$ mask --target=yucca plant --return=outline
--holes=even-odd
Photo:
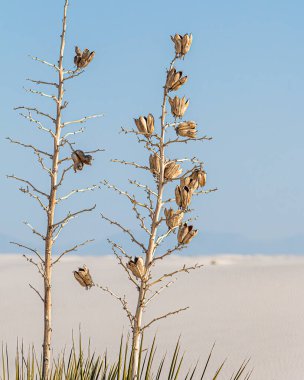
[[[130,322],[132,338],[131,373],[131,380],[139,380],[140,343],[142,335],[153,323],[186,310],[189,306],[177,308],[151,320],[144,320],[143,312],[152,300],[175,282],[177,275],[201,268],[200,264],[190,266],[184,265],[171,272],[155,277],[152,270],[154,266],[174,253],[185,249],[198,234],[188,217],[191,211],[190,206],[193,197],[211,192],[216,189],[203,190],[206,183],[206,175],[203,162],[195,157],[172,158],[169,149],[175,146],[179,147],[192,142],[204,141],[212,139],[204,135],[198,136],[200,130],[196,122],[183,119],[190,102],[184,97],[175,96],[170,98],[169,94],[178,90],[186,83],[188,78],[175,68],[175,64],[185,58],[189,51],[192,43],[192,34],[182,35],[176,34],[172,39],[174,46],[174,55],[165,76],[161,109],[160,124],[155,123],[157,119],[150,113],[146,116],[140,116],[134,119],[136,129],[129,130],[122,128],[122,133],[135,135],[139,143],[143,145],[148,154],[146,164],[116,159],[111,161],[141,170],[153,176],[154,186],[141,183],[137,180],[129,179],[130,184],[135,186],[135,195],[105,180],[103,184],[129,200],[140,227],[144,232],[146,239],[141,241],[132,230],[118,221],[102,214],[102,218],[111,224],[117,227],[130,238],[133,244],[131,253],[115,241],[108,240],[117,259],[137,293],[137,304],[132,306],[124,295],[118,295],[107,286],[94,284],[115,298],[120,302]],[[170,236],[175,240],[174,245],[165,251],[162,247],[162,242]],[[169,104],[173,120],[167,120],[168,113],[167,108]],[[145,195],[145,201],[140,200],[140,190]],[[138,255],[134,259],[133,254],[137,251]]]
[[[43,59],[32,57],[35,61],[40,62],[53,70],[56,75],[53,82],[37,79],[27,79],[32,83],[38,86],[43,86],[55,91],[50,93],[31,88],[27,89],[29,93],[44,97],[52,101],[54,105],[54,110],[49,112],[30,106],[21,106],[16,108],[25,119],[38,129],[50,137],[48,151],[34,145],[30,142],[26,143],[9,138],[10,142],[31,150],[35,155],[41,168],[49,178],[49,186],[45,189],[41,189],[41,185],[33,184],[32,180],[13,175],[7,176],[21,183],[20,191],[37,201],[44,214],[45,226],[45,233],[39,231],[39,229],[26,222],[24,223],[42,240],[41,249],[33,248],[19,242],[12,242],[33,256],[23,255],[27,261],[36,267],[43,281],[43,291],[37,289],[30,285],[39,297],[43,304],[43,318],[44,322],[42,374],[43,379],[47,378],[50,361],[52,326],[52,271],[55,265],[67,254],[74,251],[93,240],[88,240],[74,245],[59,253],[57,258],[52,257],[54,245],[63,229],[72,219],[81,214],[93,210],[95,206],[73,212],[69,212],[61,219],[56,220],[55,213],[59,204],[77,193],[93,190],[96,185],[83,189],[75,189],[65,194],[60,194],[63,183],[72,168],[76,172],[83,169],[85,165],[91,165],[92,157],[89,153],[100,151],[100,149],[88,152],[78,149],[74,149],[75,143],[69,139],[77,134],[83,132],[83,128],[78,130],[70,129],[73,125],[81,124],[100,115],[85,116],[75,120],[64,121],[64,111],[69,104],[64,98],[66,82],[75,78],[84,72],[83,68],[91,62],[95,53],[85,49],[83,52],[76,46],[76,55],[74,59],[75,69],[65,69],[64,62],[65,43],[69,0],[65,0],[64,4],[61,35],[57,64],[50,63]],[[62,153],[67,146],[69,153]]]
[[[12,379],[19,380],[102,380],[132,380],[132,362],[133,352],[129,348],[129,344],[128,339],[121,338],[118,355],[117,359],[110,364],[106,353],[103,355],[98,355],[90,350],[90,343],[88,344],[86,353],[84,352],[80,336],[78,349],[73,341],[72,347],[68,355],[65,351],[55,360],[50,365],[48,377],[46,378],[42,376],[43,358],[38,359],[34,347],[30,349],[25,353],[23,345],[17,347],[14,368],[9,369],[9,354],[6,346],[2,345],[2,352],[1,363],[2,371],[0,380],[8,380]],[[213,353],[213,346],[201,370],[199,370],[199,362],[192,368],[185,369],[184,356],[181,352],[180,341],[178,340],[175,346],[172,356],[169,358],[165,355],[156,361],[155,357],[157,351],[156,340],[155,337],[150,348],[144,348],[143,337],[142,337],[139,350],[138,375],[138,380],[160,380],[164,379],[173,380],[193,380],[197,379],[204,380],[249,380],[253,371],[248,370],[248,361],[244,361],[231,377],[227,377],[221,376],[225,361],[220,364],[214,374],[208,377],[207,374]]]

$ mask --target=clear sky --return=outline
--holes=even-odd
[[[96,183],[104,177],[126,189],[128,177],[134,178],[136,173],[109,162],[109,158],[122,158],[147,163],[147,154],[131,137],[118,134],[120,127],[133,127],[133,118],[141,114],[154,113],[156,120],[160,113],[161,98],[166,69],[173,52],[170,34],[193,32],[193,45],[185,60],[177,64],[190,77],[178,94],[188,96],[191,101],[186,118],[197,120],[201,133],[215,137],[212,142],[197,143],[193,152],[204,160],[208,178],[208,187],[218,187],[219,191],[194,201],[194,206],[199,219],[196,224],[200,231],[188,253],[304,253],[303,217],[304,213],[303,145],[304,61],[304,4],[302,0],[209,1],[115,1],[109,2],[72,0],[69,9],[65,66],[72,67],[75,44],[95,50],[96,56],[84,75],[68,85],[66,95],[70,105],[64,117],[73,119],[93,113],[105,113],[104,117],[88,124],[86,134],[78,137],[79,147],[86,150],[102,147],[107,151],[97,156],[92,167],[76,175],[71,173],[66,182],[66,192],[78,185],[84,186]],[[52,79],[52,70],[28,58],[28,53],[56,63],[59,43],[60,25],[63,1],[11,0],[1,5],[0,25],[2,53],[0,85],[1,122],[0,137],[2,159],[1,174],[0,252],[17,251],[7,243],[11,238],[26,243],[35,241],[31,232],[21,222],[27,219],[44,232],[44,221],[36,204],[17,190],[18,184],[5,178],[6,173],[29,177],[35,183],[47,184],[45,174],[34,160],[31,152],[10,144],[4,138],[8,136],[47,147],[47,136],[30,126],[12,110],[15,105],[39,105],[48,112],[54,112],[54,104],[24,92],[23,87],[29,86],[25,78]],[[101,210],[120,219],[131,227],[136,226],[129,207],[122,199],[103,189],[89,194],[81,194],[65,205],[63,210],[72,210],[97,203],[96,211],[90,215],[71,223],[59,243],[60,247],[88,238],[96,238],[96,243],[83,251],[89,254],[110,253],[104,239],[109,236],[123,237],[100,219]],[[180,155],[188,155],[188,148]]]

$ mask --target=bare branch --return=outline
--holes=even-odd
[[[93,207],[85,209],[83,209],[79,211],[72,213],[69,212],[68,214],[65,218],[58,222],[53,224],[52,227],[54,228],[63,224],[67,221],[71,219],[76,217],[78,215],[85,212],[89,212],[95,209],[96,207],[96,205],[93,206]]]
[[[24,254],[22,256],[30,263],[34,265],[38,270],[39,274],[44,278],[45,278],[45,276],[42,265],[39,265],[39,263],[36,263],[33,259],[28,257]]]
[[[150,214],[154,211],[147,205],[143,203],[136,200],[135,195],[131,195],[127,192],[120,189],[116,186],[109,183],[108,181],[104,180],[100,182],[102,184],[110,189],[112,189],[121,195],[122,195],[128,198],[131,203],[139,206],[148,210]]]
[[[27,119],[31,122],[37,125],[35,126],[40,130],[42,130],[51,134],[52,137],[56,137],[55,136],[52,130],[45,127],[44,127],[40,121],[36,120],[32,117],[31,112],[28,112],[29,115],[26,115],[22,113],[19,113],[19,115]]]
[[[40,236],[42,240],[45,240],[45,236],[36,230],[32,225],[25,221],[23,223],[31,229],[33,233],[39,236],[39,238]]]
[[[146,166],[143,166],[134,162],[128,162],[123,160],[113,159],[112,158],[111,162],[119,163],[121,164],[133,166],[133,167],[146,170],[150,171],[150,168]]]
[[[69,132],[64,135],[60,140],[60,142],[66,140],[67,137],[73,135],[80,134],[78,133],[83,133],[85,130],[85,128],[83,127],[78,130],[73,132]]]
[[[10,242],[10,244],[13,244],[25,249],[26,249],[36,254],[37,256],[44,265],[44,261],[41,256],[41,255],[38,250],[32,248],[21,244],[17,242]]]
[[[49,98],[53,100],[57,103],[58,101],[57,97],[53,95],[47,94],[43,92],[31,89],[28,89],[24,87],[24,89],[25,91],[30,93],[39,95],[45,97]]]
[[[48,199],[49,199],[49,195],[36,188],[30,181],[17,177],[14,175],[7,175],[7,178],[15,179],[15,180],[25,183],[31,187],[34,191],[44,196]]]
[[[32,80],[34,79],[27,78],[26,80],[31,82],[33,83],[47,85],[56,86],[54,87],[58,88],[58,84],[54,82],[49,82],[38,80]]]
[[[94,115],[86,116],[77,120],[69,121],[65,122],[62,124],[62,128],[68,125],[73,124],[80,124],[84,123],[88,120],[95,118],[101,117],[105,115],[103,114],[96,114]]]
[[[146,253],[146,249],[143,243],[139,242],[135,237],[133,233],[128,229],[121,225],[121,224],[114,220],[110,219],[103,214],[101,212],[101,217],[107,221],[111,224],[115,225],[119,228],[124,232],[129,235],[130,238],[132,242],[136,243],[139,247],[141,247],[144,253]]]
[[[173,311],[159,317],[155,318],[147,324],[141,328],[141,331],[143,331],[149,327],[154,323],[160,320],[168,317],[179,313],[188,309],[190,308],[188,307],[184,307],[186,308],[181,308],[177,310]]]
[[[60,179],[56,186],[56,189],[61,186],[65,176],[67,172],[73,168],[73,165],[70,165],[70,166],[64,169],[63,171]]]
[[[114,242],[109,239],[106,240],[113,246],[111,247],[114,254],[119,262],[119,263],[124,269],[127,274],[130,281],[136,286],[137,290],[139,290],[139,286],[138,284],[130,274],[130,272],[126,265],[124,263],[121,256],[119,256],[116,250],[116,248],[126,257],[130,260],[132,257],[126,254],[126,253],[123,248]]]
[[[35,152],[35,153],[37,156],[38,161],[40,164],[43,170],[45,170],[52,178],[53,174],[53,173],[51,169],[47,167],[44,163],[44,161],[40,155],[40,153],[39,152]]]
[[[189,271],[198,269],[204,266],[203,265],[203,264],[196,264],[193,266],[186,267],[185,265],[181,268],[173,272],[166,274],[162,275],[161,277],[149,284],[147,285],[150,287],[151,287],[158,283],[162,281],[166,278],[171,277],[182,272],[189,273]]]
[[[193,138],[195,139],[190,138],[182,139],[178,138],[171,140],[173,139],[168,140],[164,145],[165,146],[167,146],[174,143],[186,143],[186,144],[190,141],[201,141],[208,140],[208,141],[212,140],[212,137],[204,136],[199,138]]]
[[[177,245],[173,248],[166,251],[167,252],[157,257],[154,257],[152,262],[151,264],[155,262],[156,261],[161,260],[168,256],[177,251],[183,250],[185,247],[185,245],[181,245],[179,244]]]
[[[159,195],[148,186],[140,183],[135,180],[129,180],[129,183],[134,185],[145,190],[145,192],[149,192],[148,193],[155,196],[156,197]]]
[[[38,114],[39,115],[49,118],[55,125],[56,121],[50,114],[49,114],[41,111],[36,108],[23,106],[18,106],[20,107],[15,107],[14,110],[24,109],[28,111],[32,111]]]
[[[128,307],[127,301],[125,296],[122,297],[117,295],[113,292],[107,287],[104,287],[95,283],[94,286],[95,286],[106,292],[118,300],[121,304],[123,308],[126,312],[128,318],[130,322],[131,328],[133,325],[134,318]]]
[[[53,68],[58,71],[59,71],[59,67],[56,65],[48,62],[37,57],[36,57],[29,55],[33,60],[37,61]]]
[[[48,206],[44,205],[39,196],[38,196],[30,191],[28,186],[25,188],[20,187],[19,189],[22,193],[27,194],[31,197],[35,199],[36,199],[39,204],[47,214],[48,210]]]
[[[83,242],[74,246],[73,247],[66,250],[62,253],[59,256],[52,264],[52,266],[59,262],[62,257],[71,252],[77,251],[79,248],[89,243],[94,241],[94,239],[90,239]]]
[[[30,288],[36,292],[36,293],[39,297],[44,304],[44,299],[41,295],[39,291],[30,284],[29,283]]]
[[[168,283],[161,287],[152,294],[145,302],[145,306],[147,306],[147,305],[151,300],[157,296],[164,290],[169,287],[173,284],[175,283],[176,279],[173,280],[168,282]]]
[[[68,199],[71,196],[77,193],[87,192],[88,191],[92,191],[96,189],[101,187],[97,185],[92,185],[92,186],[82,189],[77,189],[73,190],[69,193],[66,195],[59,198],[58,198],[56,202],[59,203],[64,200]]]
[[[33,150],[35,154],[42,154],[52,159],[52,155],[50,153],[40,150],[36,147],[30,144],[26,144],[16,140],[14,140],[9,137],[5,138],[11,142],[11,143],[23,146],[23,147],[32,149]]]
[[[84,70],[79,71],[79,69],[74,70],[76,71],[70,70],[69,70],[64,73],[71,74],[73,75],[68,75],[70,76],[64,78],[63,80],[65,81],[71,79],[80,75],[84,73]]]
[[[202,190],[194,192],[193,195],[208,194],[212,192],[218,191],[218,188],[214,188],[212,189],[206,190]]]

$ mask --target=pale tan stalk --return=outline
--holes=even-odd
[[[145,265],[148,270],[147,277],[141,280],[133,326],[132,337],[132,349],[133,353],[132,362],[132,380],[138,380],[138,364],[139,358],[140,342],[142,331],[142,318],[146,300],[147,284],[147,280],[149,277],[150,268],[152,263],[154,253],[156,246],[156,239],[160,216],[163,205],[163,195],[165,183],[164,173],[165,165],[165,141],[166,121],[165,123],[166,115],[166,103],[168,94],[168,90],[166,86],[164,86],[163,100],[161,108],[162,108],[161,121],[161,135],[159,143],[160,165],[160,172],[158,178],[158,186],[157,199],[153,215],[151,226],[151,232],[148,247],[146,254]],[[177,57],[175,57],[171,62],[169,70],[171,70]]]
[[[53,152],[52,169],[50,189],[49,204],[47,218],[47,229],[45,241],[45,262],[44,285],[44,326],[43,349],[43,364],[42,375],[43,379],[47,379],[49,370],[50,362],[52,323],[52,294],[51,290],[52,282],[52,247],[53,245],[54,219],[56,203],[57,183],[59,154],[59,148],[62,124],[61,125],[62,104],[64,89],[63,87],[64,79],[63,58],[65,45],[66,19],[68,4],[68,0],[65,0],[64,10],[62,23],[62,27],[60,51],[58,65],[58,92],[56,104],[55,134],[53,138]]]

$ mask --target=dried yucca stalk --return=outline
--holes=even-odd
[[[137,302],[133,311],[129,306],[125,296],[118,296],[107,287],[100,288],[117,299],[121,304],[128,317],[132,331],[132,360],[131,367],[132,371],[131,380],[139,380],[138,368],[140,345],[140,338],[145,330],[155,322],[186,309],[182,308],[155,318],[144,323],[144,311],[151,300],[173,283],[172,278],[181,273],[190,271],[201,267],[201,265],[183,266],[172,272],[157,276],[150,270],[159,262],[175,252],[180,251],[189,243],[198,232],[192,227],[182,223],[185,213],[190,212],[189,207],[192,197],[201,193],[197,190],[202,185],[204,176],[202,172],[203,163],[196,158],[188,158],[170,159],[167,155],[167,148],[173,144],[185,143],[189,141],[201,141],[209,138],[203,137],[197,137],[196,123],[192,121],[185,121],[177,122],[175,118],[182,118],[187,110],[190,102],[184,97],[175,96],[173,99],[168,96],[171,91],[176,91],[187,82],[187,77],[174,67],[176,61],[188,54],[192,40],[192,35],[187,34],[183,36],[176,34],[172,39],[174,43],[175,53],[166,74],[159,126],[150,113],[147,118],[142,116],[134,120],[137,130],[122,130],[127,134],[135,134],[138,140],[149,153],[149,166],[145,166],[138,163],[115,159],[115,162],[152,173],[155,183],[154,187],[130,179],[129,182],[136,187],[137,192],[144,191],[147,200],[139,199],[139,194],[131,195],[127,190],[123,190],[107,181],[104,184],[129,200],[139,224],[146,236],[145,240],[139,239],[131,229],[117,221],[102,214],[103,219],[116,226],[127,235],[142,255],[133,260],[126,250],[119,244],[109,240],[113,251],[124,270],[128,275],[129,280],[134,284],[137,292]],[[180,227],[174,242],[175,246],[163,251],[161,244],[163,240],[174,234],[176,227]],[[181,183],[175,187],[175,198],[172,192],[172,186],[166,186],[177,179]],[[168,102],[171,108],[172,122],[166,122]],[[175,201],[179,208],[177,211],[167,205]],[[186,169],[182,177],[183,165],[197,165]],[[175,132],[184,138],[176,138]]]
[[[29,79],[29,81],[39,86],[44,86],[50,90],[51,94],[33,89],[27,89],[28,92],[42,96],[55,103],[55,113],[54,111],[53,102],[50,113],[37,107],[20,106],[15,109],[23,109],[21,115],[35,127],[49,138],[44,148],[9,139],[13,143],[32,150],[35,154],[44,174],[48,175],[48,185],[41,191],[40,184],[34,185],[26,179],[12,175],[8,177],[27,185],[19,189],[37,202],[43,212],[45,233],[41,232],[28,223],[26,224],[41,241],[41,247],[37,250],[19,243],[12,243],[36,256],[34,258],[23,255],[38,271],[43,282],[43,290],[32,288],[43,303],[43,339],[42,368],[40,376],[43,379],[48,379],[51,360],[52,314],[52,272],[56,265],[66,254],[76,250],[93,240],[88,240],[75,244],[71,247],[61,251],[56,251],[58,257],[53,257],[53,247],[64,228],[76,215],[92,211],[95,206],[72,212],[68,211],[62,218],[58,218],[57,205],[77,193],[92,190],[98,186],[94,185],[84,189],[74,189],[66,194],[62,194],[62,187],[72,168],[76,171],[82,169],[84,164],[91,165],[92,156],[84,154],[83,150],[74,150],[72,146],[76,143],[70,140],[84,129],[72,129],[78,124],[102,115],[95,115],[85,116],[75,120],[65,121],[63,111],[69,104],[64,98],[66,81],[77,77],[84,71],[80,71],[92,61],[95,52],[89,52],[87,48],[82,52],[77,46],[74,60],[77,70],[67,70],[63,65],[64,56],[67,20],[68,0],[64,0],[62,27],[58,57],[55,64],[33,57],[34,61],[38,61],[55,71],[55,77],[51,82],[43,80]],[[86,287],[90,287],[89,272],[83,277],[86,269],[82,268],[75,275]],[[69,57],[71,62],[73,57]],[[71,157],[70,147],[72,151]]]

